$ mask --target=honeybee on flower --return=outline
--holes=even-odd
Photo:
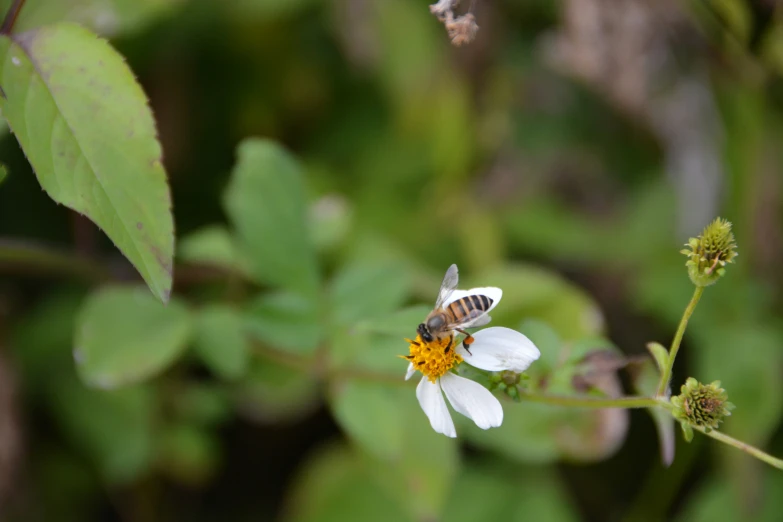
[[[484,287],[467,290],[455,290],[458,283],[458,270],[456,265],[451,265],[445,275],[433,310],[418,327],[416,340],[407,339],[410,349],[409,355],[403,356],[409,363],[406,380],[419,370],[423,376],[417,388],[417,397],[434,430],[450,437],[456,437],[456,431],[443,396],[444,392],[455,410],[471,419],[482,429],[501,426],[503,418],[503,410],[497,398],[480,384],[451,372],[464,361],[477,368],[494,372],[508,370],[519,373],[525,370],[540,356],[540,352],[526,336],[511,329],[500,327],[487,328],[471,335],[465,329],[486,325],[491,319],[488,314],[502,298],[502,290],[495,287]],[[458,342],[457,333],[465,335],[462,342]]]

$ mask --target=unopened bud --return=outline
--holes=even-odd
[[[696,286],[707,286],[714,283],[725,274],[725,265],[733,262],[733,260],[738,254],[731,223],[718,217],[706,227],[698,238],[691,238],[682,251],[688,258],[687,265],[689,277]]]
[[[704,427],[707,432],[718,427],[725,417],[729,416],[734,406],[728,399],[726,391],[720,387],[720,381],[715,381],[708,385],[701,384],[695,378],[688,378],[686,382],[681,388],[681,394],[671,398],[671,402],[674,407],[673,414],[676,419],[680,421],[686,440],[690,441],[692,437],[692,426]]]

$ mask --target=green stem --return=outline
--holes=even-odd
[[[700,431],[706,435],[717,440],[741,450],[742,451],[779,469],[783,470],[783,460],[775,457],[753,446],[736,439],[716,430],[710,430],[708,433],[703,427],[695,426],[691,426],[696,430]]]
[[[64,275],[75,276],[90,281],[102,282],[111,278],[105,267],[87,258],[65,251],[18,241],[0,239],[0,270],[9,266],[24,272],[37,273],[43,272],[48,275]]]
[[[663,370],[657,392],[657,396],[664,397],[671,378],[672,370],[676,356],[679,350],[680,345],[689,320],[704,291],[704,287],[697,286],[691,299],[681,319],[671,346],[669,351],[669,355],[666,366]]]
[[[568,407],[605,408],[643,408],[662,407],[669,408],[668,402],[663,401],[655,398],[634,396],[614,398],[583,396],[553,395],[522,392],[519,398],[524,401]]]

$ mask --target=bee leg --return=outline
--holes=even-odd
[[[465,335],[466,335],[462,343],[463,348],[468,352],[468,354],[472,356],[472,354],[470,351],[469,346],[474,342],[474,338],[466,331],[464,330],[458,329],[456,330]]]

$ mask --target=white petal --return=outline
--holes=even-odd
[[[466,290],[454,290],[448,298],[443,302],[442,307],[445,308],[451,303],[460,299],[472,295],[484,295],[491,299],[492,302],[487,312],[491,311],[498,303],[502,297],[502,289],[495,287],[479,287]]]
[[[509,370],[519,373],[525,370],[536,360],[540,357],[540,352],[528,338],[519,332],[505,327],[490,327],[473,334],[474,342],[469,345],[470,354],[460,344],[457,348],[458,353],[462,356],[465,361],[475,367],[489,371],[498,371]]]
[[[422,409],[429,419],[432,427],[437,433],[441,433],[452,438],[456,438],[456,431],[445,401],[441,391],[441,387],[439,383],[431,383],[425,375],[422,379],[417,387],[416,394]]]
[[[480,429],[501,426],[503,418],[503,412],[500,402],[492,393],[481,385],[469,379],[451,373],[447,373],[440,378],[441,385],[453,408],[458,412],[473,420]]]
[[[410,379],[416,371],[415,367],[414,367],[413,363],[409,363],[405,378],[406,381]]]

